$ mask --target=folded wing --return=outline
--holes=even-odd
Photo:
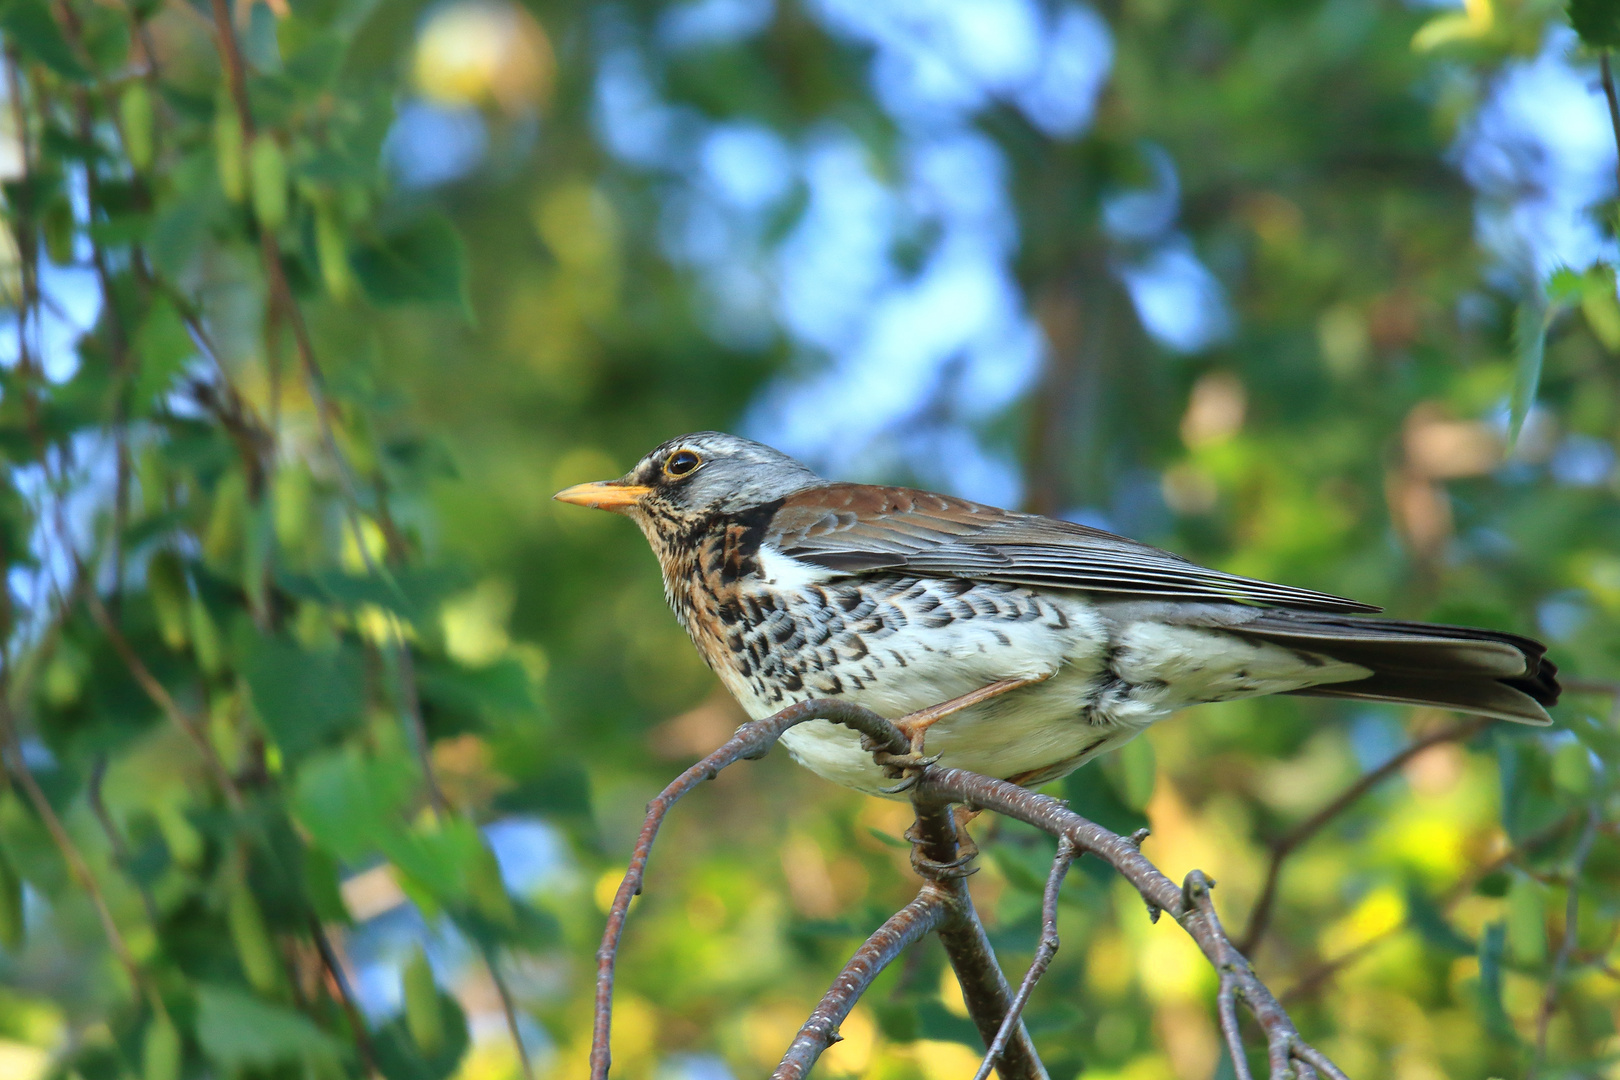
[[[1374,612],[1380,608],[1328,594],[1237,576],[1199,566],[1174,554],[1097,529],[1038,516],[1019,514],[964,500],[906,488],[851,484],[826,484],[790,495],[773,517],[764,541],[792,558],[838,572],[853,574],[890,571],[929,577],[955,577],[1041,587],[1200,601],[1220,601],[1325,612]]]

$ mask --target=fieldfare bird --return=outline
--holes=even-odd
[[[909,488],[830,482],[768,446],[722,433],[701,432],[665,442],[618,480],[576,485],[554,496],[565,502],[622,513],[639,525],[659,560],[668,602],[704,659],[751,717],[761,718],[809,697],[844,698],[906,723],[916,761],[924,748],[943,763],[1031,786],[1060,777],[1185,706],[1270,694],[1299,694],[1435,706],[1505,720],[1545,725],[1560,690],[1543,644],[1497,631],[1361,617],[1381,609],[1339,597],[1206,569],[1168,552],[1093,528]],[[791,729],[781,739],[797,761],[830,780],[876,794],[894,781],[851,730],[819,719]]]

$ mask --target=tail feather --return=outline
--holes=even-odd
[[[1556,666],[1545,657],[1545,646],[1535,640],[1510,633],[1433,624],[1272,611],[1242,625],[1242,634],[1365,667],[1373,673],[1362,679],[1301,689],[1296,694],[1436,706],[1517,722],[1543,725],[1552,722],[1545,708],[1557,702],[1560,690]]]

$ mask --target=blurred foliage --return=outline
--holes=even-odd
[[[742,29],[704,37],[670,31],[684,7],[477,0],[9,1],[0,10],[6,65],[3,286],[10,357],[0,375],[5,787],[0,794],[0,1074],[19,1077],[490,1078],[518,1074],[517,1031],[539,1076],[583,1074],[595,936],[647,796],[740,720],[664,610],[653,562],[630,527],[548,502],[564,484],[615,475],[653,442],[687,429],[734,426],[773,376],[820,363],[781,326],[728,334],[711,286],[670,251],[668,212],[692,160],[634,161],[603,139],[603,72],[633,54],[681,125],[747,121],[794,143],[834,128],[857,140],[875,177],[899,174],[902,136],[868,45],[829,28],[831,5],[715,4]],[[1024,499],[1041,511],[1096,510],[1141,536],[1220,567],[1384,602],[1392,613],[1542,633],[1577,688],[1548,732],[1501,728],[1423,753],[1292,856],[1258,964],[1312,1040],[1357,1076],[1613,1075],[1619,1055],[1620,733],[1601,685],[1620,669],[1620,516],[1612,451],[1620,434],[1620,317],[1613,267],[1507,271],[1475,242],[1478,205],[1452,150],[1505,69],[1539,53],[1567,16],[1542,0],[1472,0],[1460,10],[1359,0],[1122,0],[1102,6],[1114,65],[1088,130],[1054,135],[992,91],[972,115],[1001,156],[1017,219],[1016,279],[1047,343],[1038,385],[973,433],[1023,463]],[[767,1071],[854,944],[909,895],[904,806],[833,789],[776,756],[731,771],[676,812],[622,956],[615,1065],[625,1077],[753,1075]],[[1146,853],[1171,874],[1208,870],[1227,924],[1240,928],[1262,884],[1268,845],[1441,716],[1290,698],[1205,707],[1055,786],[1080,812],[1121,831],[1152,822]],[[1062,948],[1028,1015],[1054,1076],[1208,1077],[1220,1067],[1209,970],[1175,927],[1150,925],[1135,894],[1090,859],[1065,890]],[[1231,299],[1230,331],[1189,356],[1147,335],[1116,271],[1136,253],[1104,225],[1110,200],[1153,183],[1158,154],[1175,164],[1179,228]],[[971,1075],[976,1039],[932,944],[884,976],[820,1067],[826,1074],[938,1080]],[[1049,842],[985,820],[977,892],[1001,955],[1014,967],[1034,949]],[[1569,444],[1610,448],[1605,478],[1562,483],[1549,463]],[[1615,43],[1613,3],[1581,0],[1570,13],[1593,49]],[[763,242],[779,246],[807,212],[802,179],[779,195]],[[471,124],[478,164],[408,183],[411,168],[445,167]],[[915,228],[894,257],[912,267],[940,238]],[[409,114],[459,123],[406,143]],[[1614,205],[1591,211],[1612,238]]]

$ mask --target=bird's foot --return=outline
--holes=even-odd
[[[885,789],[886,793],[896,793],[906,790],[915,783],[915,774],[908,774],[908,770],[916,770],[939,761],[938,755],[929,756],[924,753],[924,744],[927,728],[931,722],[913,723],[904,718],[894,723],[907,740],[909,748],[906,753],[897,753],[874,743],[867,737],[862,736],[862,747],[873,755],[874,762],[884,770],[886,776],[892,779],[905,779],[904,783],[892,789]]]
[[[919,876],[936,881],[954,878],[963,878],[977,872],[977,867],[971,865],[980,853],[980,849],[965,829],[965,822],[957,821],[957,856],[947,862],[931,859],[922,854],[915,831],[915,826],[909,827],[903,835],[912,842],[910,857],[913,869]]]

